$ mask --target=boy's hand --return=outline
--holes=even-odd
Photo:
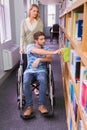
[[[61,49],[58,49],[58,54],[61,54],[62,53]]]
[[[32,66],[33,68],[37,68],[38,65],[40,61],[39,57],[38,59],[35,60]]]
[[[61,49],[59,49],[55,51],[54,54],[61,54]]]

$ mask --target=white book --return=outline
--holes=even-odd
[[[76,51],[73,49],[71,49],[70,54],[70,70],[72,74],[74,81],[75,82],[81,80],[79,79],[80,77],[80,65],[81,59],[78,55]]]

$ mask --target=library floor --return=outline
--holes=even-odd
[[[17,70],[12,72],[11,74],[0,87],[0,130],[39,130],[37,129],[44,130],[67,130],[66,116],[65,109],[64,101],[63,90],[61,77],[61,73],[60,58],[57,54],[56,56],[53,56],[52,68],[53,70],[55,86],[55,90],[56,104],[54,112],[54,117],[50,118],[45,118],[41,116],[37,109],[38,105],[37,104],[38,98],[37,100],[36,96],[33,96],[34,100],[34,108],[36,117],[30,120],[22,120],[20,117],[20,113],[18,109],[17,108],[17,98],[16,94],[17,82]],[[51,45],[49,44],[48,43],[48,47],[49,45],[51,49],[56,49],[58,48],[58,44],[53,43]]]

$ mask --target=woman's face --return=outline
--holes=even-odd
[[[39,12],[37,7],[33,7],[30,11],[30,17],[36,18],[37,17]]]

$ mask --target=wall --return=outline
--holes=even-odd
[[[47,37],[50,37],[50,27],[47,27],[47,5],[43,5],[39,3],[40,13],[41,18],[44,24],[44,31]],[[56,11],[56,23],[59,23],[59,18],[58,20],[59,14],[59,6],[57,4],[56,8],[57,6]],[[45,16],[45,17],[44,18],[44,16]]]
[[[2,64],[3,65],[2,55],[1,44],[0,42],[0,70],[4,69],[3,68]],[[0,41],[1,41],[1,40],[0,39]]]
[[[8,42],[11,43],[13,42],[14,44],[16,42],[15,31],[15,24],[14,11],[14,2],[11,0],[9,0],[10,8],[10,15],[11,21],[11,25],[12,39],[9,41],[5,43],[8,44]],[[3,59],[2,54],[2,47],[0,43],[0,70],[3,70],[3,60],[2,57]]]
[[[25,17],[24,14],[24,9],[23,0],[14,0],[14,4],[15,10],[14,9],[15,13],[15,28],[16,32],[15,30],[16,36],[16,43],[19,44],[20,38],[20,26],[21,22],[24,18]]]
[[[23,0],[9,0],[10,6],[10,13],[11,23],[11,27],[12,39],[9,41],[4,44],[6,44],[10,43],[19,44],[20,34],[20,26],[21,22],[24,17],[24,11]],[[3,70],[3,65],[2,52],[1,43],[0,45],[0,70]]]

